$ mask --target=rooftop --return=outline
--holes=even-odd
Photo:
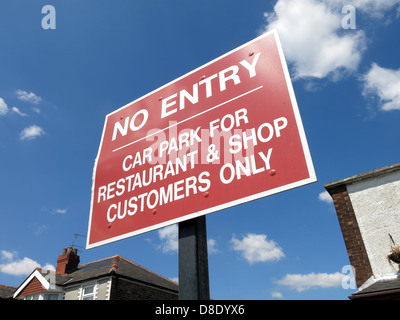
[[[116,255],[80,265],[78,266],[79,258],[76,254],[76,250],[72,251],[64,250],[62,255],[59,257],[57,266],[61,265],[65,265],[65,260],[59,258],[64,258],[68,254],[73,257],[73,266],[69,265],[68,273],[59,272],[63,268],[57,268],[58,271],[47,270],[40,268],[36,268],[25,280],[18,288],[14,288],[5,286],[0,286],[0,298],[5,298],[18,297],[22,292],[28,288],[33,279],[39,280],[45,290],[48,290],[52,283],[59,287],[64,287],[78,285],[85,282],[95,280],[101,278],[114,276],[132,281],[173,293],[178,294],[179,288],[177,283],[151,271],[124,257]]]
[[[396,164],[391,165],[359,174],[349,177],[328,183],[324,184],[325,189],[330,189],[340,185],[352,183],[358,181],[375,177],[381,175],[390,173],[396,171],[400,170],[400,163],[396,163]]]
[[[117,255],[80,265],[74,270],[69,273],[64,285],[85,281],[90,278],[95,278],[109,274],[110,275],[115,274],[123,277],[130,278],[143,283],[146,283],[173,290],[178,291],[178,284],[141,266],[130,260],[118,255]]]
[[[381,295],[381,296],[389,294],[400,293],[400,274],[387,275],[381,276],[376,278],[372,277],[368,280],[361,286],[359,290],[350,296],[350,299],[357,299],[366,297],[371,296],[375,297]]]
[[[12,298],[12,297],[14,293],[17,289],[18,288],[4,285],[0,285],[0,299],[5,299]]]

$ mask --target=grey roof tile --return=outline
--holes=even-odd
[[[68,285],[107,275],[111,275],[113,274],[141,282],[178,291],[178,285],[174,282],[155,273],[123,257],[117,255],[80,265],[68,275],[72,277],[63,284]]]

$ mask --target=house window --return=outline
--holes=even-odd
[[[38,293],[36,294],[28,295],[24,297],[24,300],[57,300],[59,299],[59,295],[58,293],[52,294],[54,293],[48,294],[42,293]]]
[[[58,300],[59,298],[59,294],[45,294],[44,296],[44,300]]]
[[[28,295],[23,298],[25,300],[38,300],[40,299],[40,295],[38,294],[31,294],[33,295]]]
[[[94,300],[95,296],[94,297],[95,291],[95,284],[90,284],[92,285],[87,285],[82,287],[82,293],[81,300]]]

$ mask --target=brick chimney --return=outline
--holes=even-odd
[[[72,247],[67,247],[69,248],[64,248],[62,254],[58,257],[57,262],[56,273],[68,273],[75,269],[78,265],[80,261],[80,257],[77,254],[77,249],[73,249]]]

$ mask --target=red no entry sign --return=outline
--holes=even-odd
[[[87,249],[206,214],[235,205],[316,181],[315,173],[289,75],[277,33],[274,31],[263,35],[193,71],[107,115],[94,169]]]

